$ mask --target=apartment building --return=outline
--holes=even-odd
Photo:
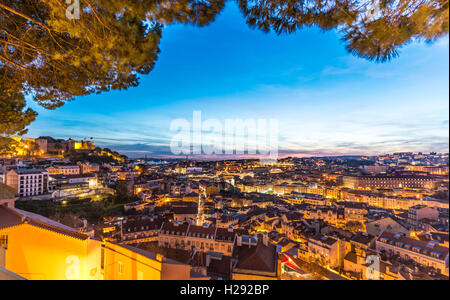
[[[175,221],[186,222],[190,223],[191,224],[197,224],[198,208],[197,206],[176,206],[178,207],[173,207],[172,212],[173,210],[173,218]]]
[[[439,218],[439,212],[437,208],[432,207],[428,207],[424,205],[417,205],[410,207],[408,211],[408,224],[411,230],[416,230],[420,229],[421,224],[421,220],[426,219],[433,220],[437,221]]]
[[[310,261],[317,263],[324,266],[334,268],[342,266],[344,261],[345,254],[345,241],[342,240],[336,237],[319,234],[308,239],[308,256]]]
[[[322,220],[327,223],[334,226],[339,227],[343,227],[346,223],[345,217],[345,213],[344,209],[341,209],[337,207],[320,206],[312,208],[310,207],[300,210],[304,215],[305,219],[315,219]]]
[[[6,175],[6,184],[16,190],[19,197],[26,197],[43,195],[48,193],[49,187],[49,175],[47,171],[39,169],[16,169],[14,170],[10,170]]]
[[[298,197],[297,198],[301,199],[301,203],[305,203],[316,206],[323,206],[327,205],[328,201],[324,196],[318,194],[310,193],[301,193],[296,195]]]
[[[431,189],[435,187],[436,181],[433,177],[427,176],[411,176],[406,175],[402,176],[343,176],[343,182],[345,187],[353,189],[367,189],[394,188],[426,188]]]
[[[153,217],[133,217],[127,219],[122,222],[121,229],[121,239],[123,243],[131,243],[150,242],[157,241],[162,222],[161,218]]]
[[[77,165],[54,165],[56,166],[51,166],[46,169],[47,172],[51,175],[76,175],[80,174],[80,167]]]
[[[161,255],[149,252],[127,245],[120,245],[110,242],[106,242],[102,247],[102,257],[100,269],[102,270],[103,280],[206,280],[211,279],[203,274],[196,273],[190,265],[181,263],[167,258]]]
[[[223,253],[225,255],[231,255],[235,238],[239,234],[236,230],[229,228],[228,229],[211,226],[198,226],[186,223],[174,222],[164,222],[161,228],[158,239],[158,244],[160,247],[164,247],[187,250],[192,251],[197,250],[203,252],[211,251]]]
[[[339,202],[335,203],[335,206],[343,210],[344,211],[345,221],[348,222],[358,222],[364,224],[366,220],[366,216],[368,212],[367,207],[367,205],[363,203],[354,202],[350,202],[346,201],[347,202]]]
[[[449,260],[449,248],[439,245],[439,242],[433,241],[425,241],[413,239],[402,234],[397,234],[386,232],[380,235],[376,241],[376,250],[383,254],[387,255],[389,257],[396,256],[407,261],[412,260],[423,266],[431,267],[440,273],[448,276]]]
[[[80,169],[81,174],[96,173],[100,171],[100,165],[96,164],[87,163],[79,162],[77,163]]]
[[[344,269],[345,271],[353,273],[354,276],[361,279],[367,279],[367,267],[371,265],[366,262],[372,258],[367,256],[374,255],[369,249],[374,246],[376,237],[372,235],[365,233],[358,233],[352,237],[349,242],[350,244],[350,252],[347,253],[344,259]]]
[[[350,201],[356,202],[365,203],[369,206],[378,207],[385,209],[404,210],[408,210],[410,207],[421,204],[427,204],[427,206],[446,207],[445,204],[441,204],[435,201],[430,201],[424,198],[414,197],[404,197],[400,196],[388,195],[380,193],[368,191],[354,190],[344,190],[343,193],[343,199]],[[401,194],[399,191],[395,193]],[[448,208],[448,201],[447,206]]]

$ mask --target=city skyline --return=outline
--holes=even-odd
[[[0,280],[126,280],[169,281],[166,295],[206,297],[256,295],[278,297],[302,285],[291,281],[449,280],[449,52],[448,1],[435,0],[373,1],[210,0],[104,1],[70,0],[0,0],[0,236]]]
[[[278,36],[274,33],[266,34],[249,28],[234,5],[229,5],[213,24],[203,28],[181,25],[168,26],[163,34],[160,57],[153,72],[141,78],[140,86],[123,91],[113,91],[79,98],[54,111],[49,111],[28,100],[28,105],[39,113],[37,120],[31,124],[28,136],[36,137],[48,135],[60,138],[75,138],[94,137],[96,144],[116,150],[131,157],[143,156],[156,157],[170,156],[170,121],[179,118],[190,119],[194,110],[201,110],[205,118],[215,118],[222,121],[227,118],[279,118],[279,156],[372,155],[405,151],[422,152],[448,152],[448,36],[430,45],[416,41],[401,49],[400,57],[383,64],[370,62],[347,53],[338,33],[332,31],[323,33],[315,28],[304,29],[295,34]]]

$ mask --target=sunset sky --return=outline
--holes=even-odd
[[[97,145],[114,149],[132,157],[147,155],[151,157],[170,155],[169,143],[174,133],[170,131],[170,122],[181,117],[190,121],[194,110],[201,111],[204,119],[215,118],[222,122],[226,119],[279,119],[279,153],[311,156],[317,155],[364,154],[390,153],[403,151],[448,152],[449,106],[449,55],[448,36],[430,45],[417,41],[400,49],[400,57],[388,63],[380,64],[355,57],[347,53],[337,31],[323,32],[315,28],[308,28],[291,35],[266,34],[249,28],[235,6],[230,3],[213,24],[204,28],[180,25],[164,28],[160,57],[153,72],[142,77],[139,87],[78,98],[55,111],[44,110],[34,103],[28,104],[40,113],[37,120],[30,126],[29,137],[47,136],[78,139],[93,137]]]

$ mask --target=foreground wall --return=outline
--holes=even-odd
[[[8,248],[5,255],[5,268],[14,273],[27,279],[34,280],[54,280],[77,279],[101,279],[100,268],[100,260],[101,242],[89,239],[79,239],[27,224],[24,224],[4,229],[0,229],[0,235],[4,235],[8,236]]]

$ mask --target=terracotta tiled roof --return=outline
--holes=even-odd
[[[188,236],[194,236],[203,237],[208,236],[213,237],[215,234],[216,228],[211,226],[209,227],[205,227],[201,226],[191,225],[188,230]]]
[[[357,256],[355,252],[349,252],[345,257],[344,259],[355,264],[357,263]]]
[[[376,237],[369,234],[365,234],[367,235],[360,233],[356,233],[350,240],[360,244],[369,245]]]
[[[376,240],[384,243],[388,243],[392,242],[395,246],[403,248],[407,245],[411,249],[415,248],[419,250],[421,254],[426,255],[430,255],[428,254],[433,253],[439,254],[439,259],[445,259],[449,252],[449,248],[441,246],[436,243],[423,241],[410,238],[403,235],[390,233],[389,232],[385,232]]]
[[[173,207],[173,213],[176,214],[187,214],[196,215],[198,212],[198,208],[196,207]]]
[[[171,222],[164,222],[161,228],[161,233],[166,234],[164,233],[169,232],[169,234],[173,234],[173,232],[178,233],[176,234],[180,233],[184,236],[187,232],[189,225],[188,223],[178,224],[178,225]]]
[[[138,232],[144,230],[151,230],[160,229],[162,224],[162,220],[159,218],[154,220],[149,218],[145,219],[144,218],[142,219],[130,219],[125,223],[122,226],[124,232]],[[144,227],[144,229],[141,228]]]
[[[273,273],[277,271],[277,256],[276,247],[269,243],[267,247],[261,242],[259,240],[257,246],[249,247],[248,245],[236,246],[233,255],[233,257],[237,259],[237,261],[234,267],[236,269],[255,271],[268,272]]]
[[[234,239],[235,234],[236,234],[234,230],[232,231],[227,230],[229,229],[223,228],[217,228],[216,235],[216,240],[221,241],[233,241]]]
[[[309,239],[312,240],[317,241],[323,244],[329,245],[330,246],[336,243],[337,241],[337,239],[333,237],[328,236],[320,234],[319,234],[312,237]]]
[[[0,229],[16,226],[22,224],[24,223],[20,214],[16,213],[10,209],[9,209],[5,206],[0,206]]]
[[[89,239],[87,235],[80,233],[76,230],[52,220],[36,214],[28,212],[13,208],[9,208],[4,206],[0,206],[0,228],[6,228],[23,224],[27,224],[48,230],[68,236],[75,238],[84,240]]]

